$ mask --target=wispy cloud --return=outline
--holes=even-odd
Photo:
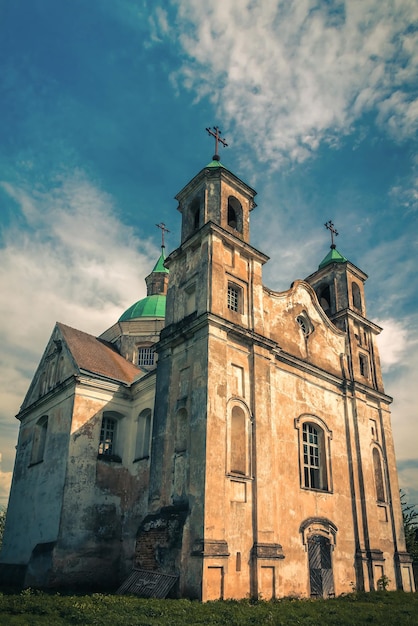
[[[171,36],[180,42],[186,56],[175,78],[181,85],[195,93],[197,99],[209,97],[220,112],[225,124],[239,128],[244,140],[253,145],[257,160],[270,163],[271,168],[279,167],[283,160],[304,161],[323,142],[338,142],[350,130],[353,123],[373,108],[376,122],[397,141],[402,141],[418,129],[418,104],[414,82],[418,65],[417,30],[410,27],[418,18],[418,5],[412,0],[400,0],[396,3],[386,0],[314,3],[309,0],[294,2],[278,0],[272,2],[231,0],[214,3],[203,3],[198,0],[182,0],[176,4],[178,17],[171,25]],[[168,31],[168,21],[159,19],[154,22],[160,25],[160,36],[163,40]]]

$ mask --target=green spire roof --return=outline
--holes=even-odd
[[[336,248],[331,246],[330,250],[326,256],[319,265],[318,269],[321,269],[326,266],[332,263],[343,263],[347,262],[347,259],[336,250]]]
[[[221,168],[228,169],[218,160],[213,160],[208,164],[207,163],[206,167],[211,168]]]
[[[132,320],[134,319],[146,317],[156,317],[163,318],[165,317],[166,303],[166,295],[152,295],[146,297],[132,305],[131,307],[127,309],[119,319],[119,322]]]
[[[169,273],[169,270],[164,266],[165,256],[164,247],[162,247],[161,253],[159,258],[152,271],[152,272],[157,273]]]

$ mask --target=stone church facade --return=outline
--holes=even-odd
[[[269,258],[250,244],[250,213],[255,206],[255,191],[215,159],[205,167],[176,195],[182,218],[181,245],[165,259],[164,250],[147,280],[147,295],[98,338],[57,323],[19,413],[20,430],[3,547],[0,557],[0,579],[32,587],[115,589],[133,572],[173,576],[175,595],[201,599],[300,596],[334,596],[354,589],[374,590],[385,575],[391,589],[414,590],[411,560],[406,552],[390,416],[391,398],[384,393],[376,339],[381,329],[366,317],[364,287],[367,276],[333,247],[314,273],[280,293],[262,285],[262,268]]]

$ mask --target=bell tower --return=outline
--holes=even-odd
[[[169,510],[182,528],[181,547],[173,548],[170,557],[182,573],[179,584],[183,594],[205,600],[232,594],[227,585],[240,583],[244,596],[249,590],[249,569],[233,583],[224,581],[230,551],[241,553],[240,541],[249,555],[254,541],[251,529],[253,516],[251,443],[253,418],[252,393],[247,371],[253,335],[262,330],[263,306],[262,266],[269,258],[250,245],[250,213],[255,206],[255,191],[224,166],[216,155],[176,196],[182,219],[181,244],[164,261],[170,272],[165,323],[157,348],[158,356],[152,458],[160,461],[151,464],[149,506],[153,516],[161,516],[163,511]],[[236,497],[242,502],[240,522],[245,518],[246,538],[237,537],[238,522],[228,510]],[[235,453],[231,452],[231,433],[236,431],[242,443]],[[239,338],[234,349],[235,358],[231,352],[231,335]]]
[[[383,385],[380,362],[376,340],[376,336],[382,331],[379,326],[367,319],[364,286],[368,276],[364,272],[349,261],[337,250],[333,239],[339,234],[330,220],[324,225],[331,232],[331,244],[329,252],[319,265],[318,270],[306,278],[316,292],[319,302],[327,315],[336,326],[347,333],[350,358],[350,372],[352,379],[362,384],[383,392]]]

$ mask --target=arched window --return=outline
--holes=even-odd
[[[230,227],[242,233],[243,224],[242,215],[242,208],[241,204],[237,198],[230,196],[228,199],[228,209],[227,222]]]
[[[374,446],[372,456],[373,454],[373,462],[375,481],[376,494],[376,498],[378,502],[385,502],[385,498],[384,477],[382,467],[382,462],[380,453],[378,449]]]
[[[192,228],[193,230],[197,230],[199,228],[200,224],[200,200],[197,198],[192,201],[191,208],[190,208],[192,220]]]
[[[231,473],[244,476],[249,476],[250,472],[251,424],[250,420],[246,412],[239,406],[233,406],[231,411],[230,432],[230,455],[229,469]]]
[[[357,283],[353,282],[352,285],[352,293],[353,307],[357,309],[357,310],[361,312],[362,311],[362,307],[361,294],[360,289]]]
[[[135,460],[149,458],[150,452],[151,426],[151,418],[152,416],[151,409],[147,408],[142,411],[141,412],[138,417],[138,422],[136,444],[135,456]]]
[[[40,418],[35,425],[34,429],[32,447],[30,464],[32,465],[43,461],[46,443],[47,436],[48,422],[48,416],[45,415]]]
[[[322,308],[324,309],[325,313],[330,314],[331,304],[330,289],[329,285],[325,285],[327,286],[323,286],[318,290],[317,294],[319,302]]]
[[[295,421],[296,428],[299,430],[299,446],[301,477],[301,487],[308,489],[328,491],[331,489],[330,484],[330,441],[332,434],[321,420],[313,416],[306,415],[299,418]]]

